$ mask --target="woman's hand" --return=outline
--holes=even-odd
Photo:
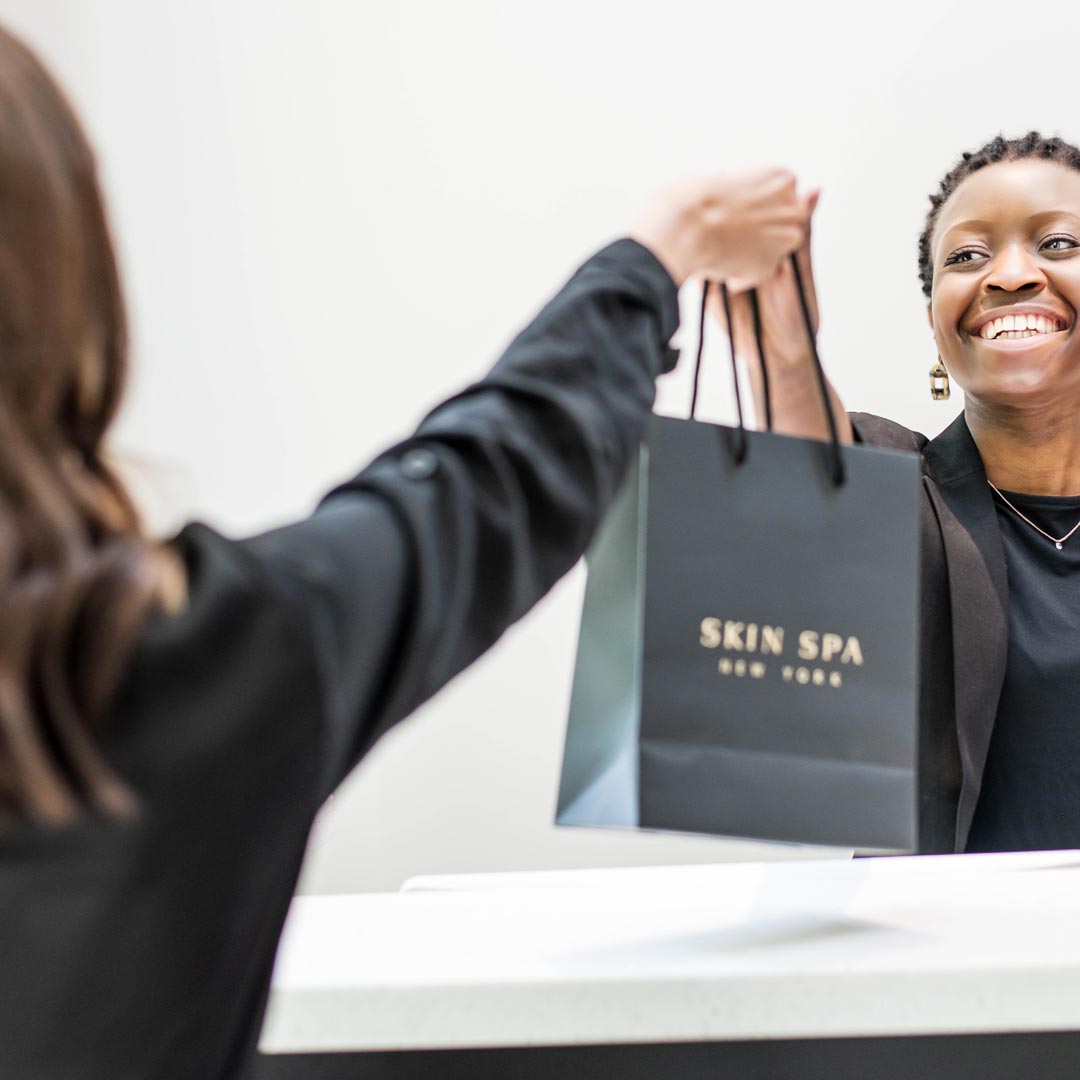
[[[790,259],[784,258],[769,276],[756,285],[773,417],[773,429],[779,433],[816,438],[828,438],[828,429],[796,281]],[[764,384],[755,336],[752,308],[746,281],[727,279],[735,344],[738,355],[745,359],[750,374],[758,416],[764,423]],[[819,314],[811,258],[811,220],[820,192],[812,191],[801,200],[806,213],[803,234],[796,255],[814,334],[818,331]],[[828,384],[830,403],[842,442],[850,443],[853,438],[850,421],[834,389]],[[710,311],[727,333],[718,289],[711,296]]]
[[[684,180],[658,195],[629,234],[657,255],[678,286],[693,275],[736,283],[740,288],[752,287],[770,276],[785,255],[799,247],[805,236],[809,213],[806,200],[797,196],[795,175],[785,169],[773,169]]]

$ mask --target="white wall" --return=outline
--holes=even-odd
[[[781,161],[824,188],[815,241],[824,358],[847,405],[883,413],[934,434],[961,405],[931,406],[926,373],[934,357],[915,270],[915,244],[929,192],[960,150],[1035,127],[1080,139],[1074,73],[1062,45],[1079,18],[1062,2],[1034,29],[1008,4],[725,3],[480,0],[450,4],[432,0],[185,0],[0,0],[0,15],[41,47],[77,99],[101,153],[133,309],[138,373],[117,438],[153,522],[164,530],[195,514],[233,532],[260,529],[306,511],[319,493],[408,429],[434,401],[484,371],[505,341],[588,252],[623,231],[654,186],[684,172]],[[793,849],[721,841],[554,830],[551,822],[582,580],[578,570],[491,654],[379,747],[324,812],[304,878],[309,892],[390,888],[417,872],[787,856]],[[725,417],[723,351],[718,352],[706,413]],[[686,380],[676,373],[660,391],[663,409],[683,407]]]

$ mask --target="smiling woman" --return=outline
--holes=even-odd
[[[1080,847],[1080,608],[1080,342],[1075,329],[1080,305],[1080,148],[1032,132],[1019,140],[996,138],[974,153],[966,153],[940,183],[919,242],[919,270],[939,358],[931,373],[932,394],[946,397],[950,378],[963,388],[965,411],[933,441],[881,417],[851,413],[851,438],[864,443],[918,451],[924,463],[920,725],[920,848],[930,852]],[[790,282],[781,272],[758,290],[762,307],[776,430],[822,436],[825,422],[814,412],[809,358],[802,352]],[[737,335],[752,331],[745,300],[733,316]],[[809,272],[809,248],[800,253]]]
[[[1017,409],[1038,408],[1043,420],[1063,407],[1062,391],[1080,388],[1080,370],[1069,358],[1069,340],[1080,290],[1080,240],[1080,163],[1067,146],[1055,140],[1038,143],[1055,151],[1055,157],[1004,159],[966,175],[932,211],[922,243],[921,273],[928,298],[931,327],[946,367],[965,391],[968,423],[996,430]],[[1055,474],[1038,477],[1037,487],[1065,495],[1075,479],[1068,475],[1068,459],[1053,453],[1041,455],[1041,465]],[[1015,454],[1008,451],[997,466],[1007,472],[1020,464]],[[1021,429],[1028,444],[1037,430],[1026,424]]]

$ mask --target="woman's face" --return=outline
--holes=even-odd
[[[1033,159],[989,165],[967,177],[944,204],[932,237],[933,284],[929,315],[937,347],[947,368],[969,399],[990,405],[1035,406],[1055,401],[1080,401],[1080,341],[1074,334],[1080,303],[1080,172],[1055,164]]]

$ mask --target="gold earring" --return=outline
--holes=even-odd
[[[939,355],[937,361],[931,368],[929,372],[931,395],[932,399],[936,401],[948,400],[950,396],[950,386],[948,373],[941,360]]]

